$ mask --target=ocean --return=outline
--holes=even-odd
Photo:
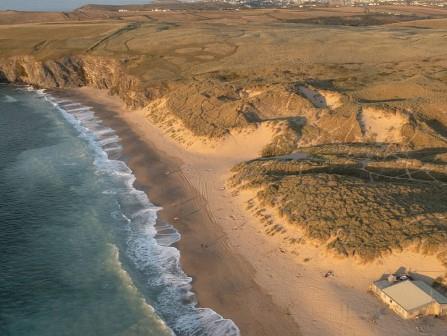
[[[92,108],[70,100],[55,97],[42,90],[0,84],[0,336],[124,335],[239,336],[239,331],[236,325],[210,309],[197,307],[195,295],[191,290],[191,278],[182,271],[179,261],[180,253],[173,245],[181,236],[171,225],[157,223],[157,213],[160,209],[152,204],[144,192],[134,188],[135,177],[122,158],[120,139],[112,129],[104,126]]]

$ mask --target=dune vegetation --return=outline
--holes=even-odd
[[[439,253],[444,250],[447,239],[447,227],[445,220],[447,213],[447,193],[445,187],[447,180],[447,166],[443,163],[436,164],[426,160],[446,150],[432,151],[388,152],[387,156],[379,146],[354,145],[346,146],[338,151],[336,146],[321,146],[304,148],[300,159],[279,158],[259,159],[235,166],[231,184],[241,189],[256,189],[260,205],[255,212],[261,207],[278,210],[279,217],[278,222],[289,223],[275,228],[282,230],[296,226],[303,229],[308,237],[325,244],[327,248],[342,256],[355,256],[364,261],[372,260],[393,251],[413,247],[424,253]],[[269,221],[265,231],[273,235],[276,221]]]
[[[287,222],[304,229],[308,237],[324,242],[328,248],[343,256],[357,256],[364,260],[371,260],[394,250],[414,246],[427,253],[438,251],[447,243],[447,197],[445,186],[447,179],[447,57],[447,12],[442,9],[411,7],[376,7],[366,14],[362,8],[271,9],[238,10],[228,5],[209,4],[204,10],[179,4],[165,11],[155,9],[157,5],[124,7],[128,10],[121,13],[116,6],[88,6],[71,13],[0,13],[0,80],[49,88],[91,86],[108,90],[134,109],[144,109],[149,120],[170,129],[179,124],[198,139],[223,139],[235,132],[267,125],[273,131],[272,142],[264,147],[257,160],[241,163],[234,169],[233,186],[256,190],[261,203],[278,211]],[[280,225],[270,232],[286,230]],[[278,225],[272,219],[268,225]]]

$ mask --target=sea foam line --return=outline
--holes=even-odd
[[[34,91],[50,102],[79,133],[80,137],[86,140],[93,152],[95,159],[94,163],[99,173],[106,174],[115,179],[120,186],[112,191],[104,191],[110,194],[116,193],[120,214],[126,221],[127,244],[125,254],[131,261],[134,267],[143,275],[149,290],[158,294],[154,297],[149,298],[156,311],[167,323],[177,336],[240,336],[239,330],[233,321],[224,318],[209,308],[199,308],[191,286],[192,279],[180,268],[180,251],[171,245],[180,239],[180,234],[170,224],[164,224],[156,228],[157,212],[161,209],[152,204],[144,192],[134,188],[135,177],[132,171],[123,161],[110,158],[111,154],[117,154],[121,147],[119,138],[113,129],[104,127],[91,108],[65,99],[59,100],[42,90]]]

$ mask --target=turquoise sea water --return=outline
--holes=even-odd
[[[224,319],[212,310],[196,307],[195,296],[190,290],[191,279],[181,270],[179,263],[179,251],[171,245],[181,237],[170,225],[156,225],[158,208],[151,204],[146,195],[133,187],[134,175],[120,157],[121,145],[114,131],[102,125],[91,108],[23,87],[0,86],[0,335],[8,336],[73,335],[129,335],[238,335],[239,331],[232,321]]]

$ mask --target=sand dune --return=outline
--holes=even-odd
[[[395,110],[388,110],[372,107],[363,107],[361,114],[361,119],[365,132],[366,138],[379,142],[392,143],[402,143],[406,140],[402,135],[402,127],[409,122],[409,118],[402,112]]]

